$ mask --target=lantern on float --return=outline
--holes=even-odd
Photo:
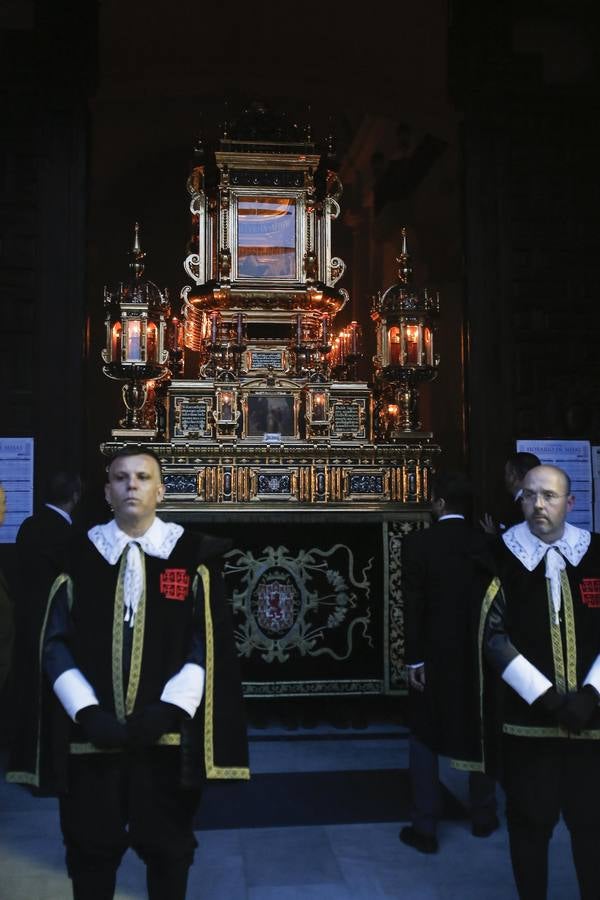
[[[164,378],[169,372],[168,366],[169,352],[165,347],[166,322],[165,317],[170,313],[170,303],[167,289],[162,291],[151,281],[143,280],[145,254],[140,247],[139,226],[136,222],[133,248],[129,252],[130,260],[129,267],[131,274],[128,282],[122,282],[116,290],[104,289],[105,321],[105,347],[102,352],[104,363],[103,372],[109,378],[123,382],[122,395],[126,410],[124,418],[120,422],[120,427],[112,430],[113,437],[156,437],[157,430],[142,413],[147,400],[149,387]]]
[[[378,430],[380,439],[394,440],[409,432],[418,432],[421,427],[418,408],[418,384],[436,378],[439,359],[434,352],[435,323],[439,313],[439,295],[431,296],[426,289],[417,289],[412,282],[412,268],[407,250],[406,229],[402,229],[402,251],[399,257],[399,281],[375,298],[371,315],[376,324],[377,354],[375,358],[376,378],[379,389],[379,415]]]

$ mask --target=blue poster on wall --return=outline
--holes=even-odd
[[[33,475],[34,441],[33,437],[0,437],[0,486],[4,492],[6,508],[3,522],[0,525],[0,543],[14,543],[19,527],[23,520],[33,513]]]

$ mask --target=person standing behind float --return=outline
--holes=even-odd
[[[44,787],[50,782],[59,796],[61,826],[66,849],[66,860],[75,900],[112,900],[118,866],[127,847],[131,845],[146,864],[149,900],[183,900],[196,844],[192,823],[204,778],[248,778],[246,737],[241,702],[241,688],[230,617],[224,600],[218,560],[224,542],[185,531],[180,525],[160,521],[155,512],[164,494],[159,461],[153,452],[134,448],[119,451],[109,464],[105,496],[115,516],[108,524],[92,527],[75,552],[68,574],[59,576],[52,588],[43,636],[43,668],[53,694],[42,698],[32,710],[42,729],[31,771],[9,771],[8,780]]]
[[[543,465],[531,469],[523,480],[522,502],[526,520],[503,534],[498,553],[497,574],[489,586],[483,606],[484,650],[487,661],[500,674],[506,690],[502,718],[504,783],[507,799],[507,815],[512,867],[521,900],[544,900],[547,890],[548,845],[561,812],[570,833],[574,861],[583,900],[597,900],[600,896],[600,706],[600,537],[565,521],[574,501],[568,476],[559,468]]]
[[[522,451],[512,453],[505,462],[504,471],[504,483],[506,491],[510,498],[509,505],[506,505],[497,528],[492,517],[489,513],[485,513],[479,522],[486,534],[495,535],[503,532],[508,528],[523,521],[524,517],[521,501],[523,479],[529,470],[540,465],[540,460],[534,453]]]
[[[479,615],[477,600],[475,558],[486,550],[486,538],[470,527],[465,520],[472,502],[471,484],[461,472],[438,473],[432,484],[432,508],[434,523],[430,528],[416,531],[404,537],[402,548],[402,587],[405,611],[406,647],[409,687],[409,772],[414,804],[412,824],[401,828],[399,839],[424,854],[438,851],[437,827],[443,810],[438,768],[438,754],[460,759],[464,768],[470,770],[469,787],[473,836],[487,838],[498,826],[494,781],[481,772],[481,746],[479,734],[478,687],[476,676],[476,631]]]
[[[15,609],[16,633],[13,672],[10,688],[12,729],[12,751],[21,759],[34,744],[32,729],[38,728],[30,716],[23,716],[22,709],[36,690],[40,675],[39,664],[40,637],[50,589],[56,577],[68,568],[69,546],[74,534],[72,517],[81,497],[81,480],[78,474],[63,471],[51,476],[44,503],[39,510],[22,522],[17,534],[15,546],[16,565],[13,577],[13,595],[16,599]]]

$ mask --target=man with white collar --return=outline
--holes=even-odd
[[[54,788],[60,797],[61,824],[75,900],[112,900],[118,865],[130,845],[146,863],[149,900],[183,900],[195,846],[193,820],[204,778],[249,778],[239,676],[230,617],[224,601],[218,559],[225,543],[156,518],[156,509],[164,495],[159,461],[153,452],[134,448],[119,451],[109,464],[105,497],[115,516],[111,522],[91,528],[74,555],[68,573],[58,577],[51,592],[43,637],[43,669],[54,696],[53,708],[42,693],[38,709],[41,732],[29,771],[9,771],[9,780]]]
[[[597,860],[600,844],[600,538],[565,521],[574,503],[568,476],[561,469],[544,465],[531,469],[524,478],[522,500],[525,522],[513,527],[502,536],[498,575],[491,583],[484,602],[484,654],[506,685],[502,715],[504,782],[512,866],[521,900],[546,898],[548,843],[561,812],[571,835],[573,853],[582,899],[595,900],[600,896],[600,868]]]

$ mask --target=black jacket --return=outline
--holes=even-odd
[[[411,727],[416,734],[437,752],[464,760],[478,760],[481,754],[479,732],[479,697],[477,655],[477,630],[482,587],[487,576],[482,574],[476,559],[486,553],[486,538],[467,525],[463,519],[449,518],[436,523],[431,528],[411,533],[403,540],[402,557],[402,581],[405,616],[406,664],[423,662],[425,666],[426,687],[424,693],[410,692],[409,714]]]

